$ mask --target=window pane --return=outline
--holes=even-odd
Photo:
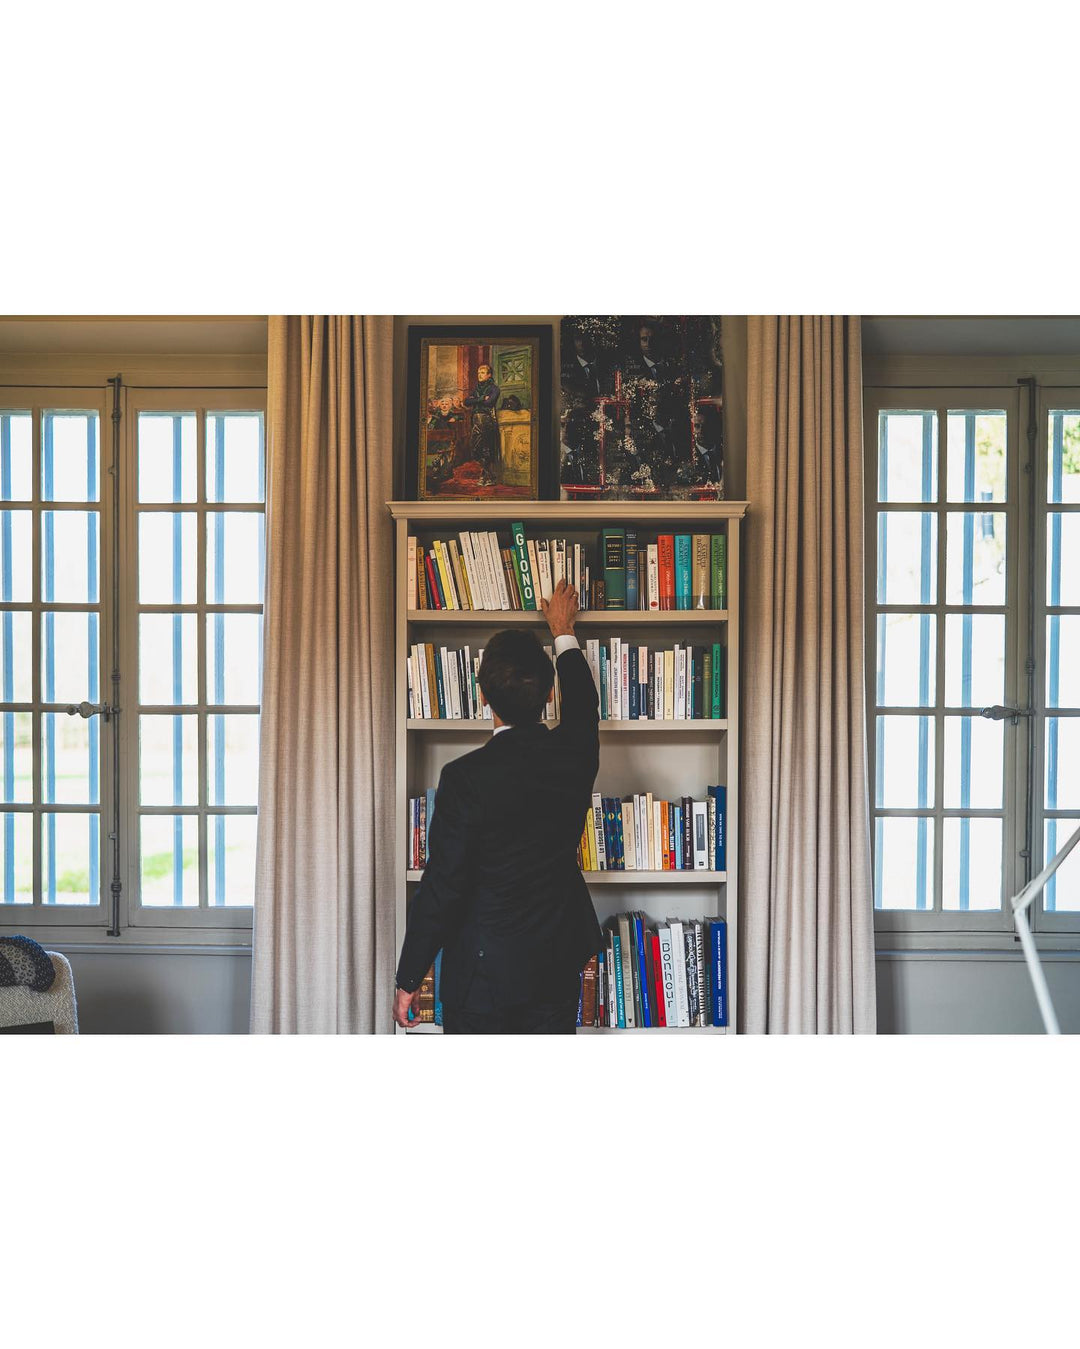
[[[1080,502],[1080,412],[1056,410],[1049,413],[1048,470],[1048,500],[1052,502]]]
[[[950,412],[947,418],[947,491],[949,501],[1004,501],[1006,497],[1006,415],[1003,411],[985,412]]]
[[[42,903],[60,905],[96,905],[100,903],[100,821],[97,814],[44,812],[42,816]]]
[[[258,614],[226,614],[214,613],[206,616],[207,688],[207,702],[211,704],[237,704],[258,705],[261,700],[262,640],[262,616]]]
[[[931,513],[882,511],[878,515],[878,599],[880,603],[899,604],[909,603],[930,604],[936,601],[936,519]]]
[[[152,512],[139,515],[139,599],[142,604],[183,604],[196,603],[196,515],[191,512]]]
[[[926,818],[890,818],[876,819],[875,861],[875,907],[884,910],[927,910],[933,908],[933,885],[932,876],[934,833],[934,820]]]
[[[98,804],[100,787],[100,720],[96,717],[87,719],[60,713],[42,714],[42,800],[51,804]]]
[[[196,616],[192,614],[155,614],[140,614],[139,625],[139,698],[142,705],[172,705],[197,702],[197,639]]]
[[[1080,707],[1080,615],[1052,615],[1047,618],[1047,705],[1051,707]]]
[[[194,805],[198,803],[197,768],[198,759],[197,736],[197,716],[193,714],[153,714],[140,716],[140,803],[144,805]]]
[[[41,694],[43,701],[76,704],[84,701],[97,702],[99,698],[100,653],[99,646],[99,617],[97,613],[71,612],[44,612],[41,617],[41,649],[42,653]]]
[[[207,468],[206,497],[209,502],[261,502],[264,497],[264,460],[262,415],[258,413],[208,413],[206,425],[206,464]]]
[[[1043,894],[1043,901],[1046,912],[1080,912],[1080,844],[1077,844],[1046,885]],[[1050,862],[1060,848],[1066,844],[1080,824],[1080,820],[1073,818],[1056,818],[1045,821],[1045,840],[1044,865]]]
[[[935,412],[883,412],[879,414],[879,500],[894,502],[935,501],[937,494],[937,417]]]
[[[1004,694],[1005,624],[1004,615],[948,615],[945,620],[946,634],[945,702],[947,706],[980,708],[1002,702]]]
[[[138,421],[138,500],[145,503],[193,502],[197,499],[196,420],[194,413],[171,413],[141,412]]]
[[[261,512],[215,512],[207,512],[207,583],[206,602],[211,603],[262,603],[264,558],[263,554],[264,518]]]
[[[0,615],[0,700],[7,702],[29,702],[32,695],[31,616],[28,612],[3,611]]]
[[[198,817],[191,815],[143,816],[140,821],[140,901],[143,906],[197,908],[199,903],[198,836]]]
[[[990,721],[979,717],[950,717],[945,718],[944,763],[944,807],[952,808],[1000,809],[1003,801],[1003,723]]]
[[[998,819],[952,819],[943,820],[943,875],[942,906],[945,911],[995,910],[1000,908],[1002,899],[1002,821]]]
[[[256,806],[258,793],[259,717],[253,714],[213,715],[207,716],[208,801],[210,805]]]
[[[31,587],[32,564],[31,557],[31,512],[27,510],[0,510],[0,600],[7,602],[25,602],[32,600]]]
[[[0,904],[31,904],[33,900],[33,819],[30,813],[5,813],[0,818],[0,828],[3,834],[3,875],[0,884]]]
[[[934,722],[932,717],[900,715],[885,715],[877,718],[877,805],[888,808],[928,807],[934,805]]]
[[[46,602],[98,602],[99,540],[99,519],[97,511],[43,511],[41,515],[41,548],[43,597]]]
[[[100,454],[98,416],[96,412],[44,412],[42,416],[42,499],[46,501],[97,501],[99,497],[99,462]]]
[[[252,907],[254,898],[255,854],[257,817],[253,815],[237,815],[225,816],[209,814],[207,819],[208,869],[208,903],[215,907]]]
[[[1062,605],[1069,606],[1080,605],[1080,514],[1049,512],[1047,523],[1047,603],[1053,606]]]
[[[1006,516],[1002,513],[963,512],[949,514],[947,531],[946,603],[951,604],[983,604],[1004,605],[1006,596]]]
[[[877,616],[878,667],[876,700],[879,705],[896,706],[932,706],[934,702],[935,676],[936,621],[932,615],[888,613]]]
[[[1050,810],[1063,810],[1080,809],[1080,718],[1068,718],[1048,717],[1046,723],[1045,785],[1045,807]]]
[[[9,712],[0,712],[0,784],[3,801],[25,803],[33,800],[32,773],[32,714],[28,712]]]
[[[0,417],[0,499],[25,501],[31,499],[32,461],[32,415],[28,412],[1,412]]]

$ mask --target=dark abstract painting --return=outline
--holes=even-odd
[[[562,493],[568,499],[610,498],[716,499],[724,496],[723,399],[723,364],[719,316],[566,316],[561,323],[561,385],[560,452]]]

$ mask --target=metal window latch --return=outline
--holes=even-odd
[[[996,721],[1010,719],[1015,726],[1020,717],[1033,717],[1033,710],[1029,708],[1022,708],[994,705],[981,709],[979,715],[984,718]]]
[[[72,716],[78,715],[84,719],[88,719],[95,715],[102,715],[106,723],[120,711],[119,707],[103,704],[93,704],[86,700],[77,705],[67,705],[66,710],[67,715]]]

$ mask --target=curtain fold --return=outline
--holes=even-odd
[[[750,317],[748,323],[748,408],[746,598],[743,637],[743,769],[740,1024],[749,1032],[875,1032],[876,1003],[865,718],[865,676],[861,336],[858,317]]]
[[[395,955],[393,855],[393,541],[386,503],[392,495],[392,316],[288,316],[269,319],[267,442],[267,555],[259,803],[251,1012],[251,1032],[346,1033],[389,1031]]]

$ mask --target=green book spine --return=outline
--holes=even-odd
[[[712,536],[711,545],[711,592],[712,608],[717,609],[726,609],[726,534],[717,534]]]
[[[618,1028],[626,1028],[624,993],[622,979],[622,956],[620,935],[616,932],[613,936],[614,958],[614,973],[613,982],[615,986],[616,998],[616,1024]]]
[[[626,532],[624,528],[604,528],[601,539],[601,550],[604,569],[605,607],[610,610],[626,610]]]
[[[535,611],[537,607],[533,577],[531,571],[523,524],[515,523],[511,526],[515,552],[521,583],[523,606],[526,610]]]
[[[703,699],[702,714],[704,718],[713,718],[717,715],[714,710],[713,665],[713,648],[705,647],[702,662],[702,681]]]
[[[692,536],[684,534],[675,535],[675,575],[676,609],[688,611],[691,607],[692,583]]]
[[[723,647],[716,642],[712,648],[712,679],[711,683],[712,717],[718,719],[722,717],[723,695]]]

